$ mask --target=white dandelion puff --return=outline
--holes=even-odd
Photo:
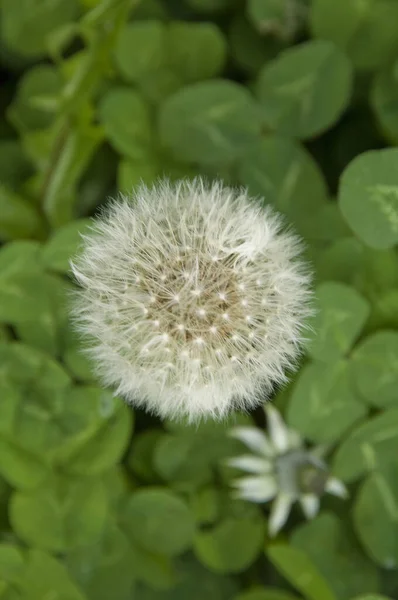
[[[73,313],[79,330],[90,338],[90,351],[101,380],[134,405],[142,406],[162,417],[187,417],[190,421],[205,417],[221,418],[232,410],[247,410],[264,401],[275,385],[286,381],[286,371],[293,367],[300,350],[305,319],[309,312],[308,304],[310,276],[299,259],[301,244],[296,235],[283,231],[280,218],[273,210],[248,196],[245,190],[235,190],[218,183],[208,184],[198,178],[191,182],[183,181],[173,185],[167,181],[150,188],[142,186],[130,197],[123,197],[113,202],[95,222],[90,233],[85,236],[82,251],[71,267],[80,287],[74,299]]]

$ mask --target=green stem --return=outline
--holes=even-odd
[[[41,190],[41,199],[43,210],[49,222],[54,225],[54,213],[57,209],[57,200],[49,196],[54,188],[52,183],[55,179],[59,179],[58,172],[67,142],[83,105],[90,101],[109,66],[111,52],[117,35],[127,19],[133,7],[137,4],[139,0],[106,0],[84,16],[80,24],[82,35],[86,39],[87,47],[86,53],[78,70],[64,89],[59,109],[59,130],[53,144],[47,168],[43,175],[43,182]]]

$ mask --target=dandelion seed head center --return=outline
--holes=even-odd
[[[249,347],[252,351],[255,346],[255,337],[252,330],[253,316],[247,312],[257,305],[260,312],[256,319],[258,324],[265,323],[265,312],[260,304],[264,289],[259,290],[255,276],[252,281],[244,274],[247,282],[241,283],[242,270],[227,257],[214,261],[211,252],[197,260],[198,251],[195,245],[179,249],[178,262],[172,257],[165,257],[161,265],[154,265],[145,260],[138,260],[134,265],[133,285],[125,289],[125,294],[149,299],[144,303],[140,317],[141,323],[142,345],[146,346],[154,331],[170,342],[169,347],[174,348],[176,361],[182,356],[183,348],[193,346],[196,351],[205,351],[216,356],[220,354],[215,352],[221,344],[225,344],[225,354],[234,362],[246,355]],[[146,322],[151,322],[152,330],[144,327]]]

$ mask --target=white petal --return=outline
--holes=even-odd
[[[290,433],[283,420],[279,412],[272,406],[268,404],[265,408],[268,420],[268,429],[272,442],[274,446],[280,453],[283,453],[290,449],[289,438]]]
[[[277,492],[277,482],[273,476],[263,475],[265,476],[253,477],[244,477],[233,482],[232,485],[237,488],[239,497],[254,502],[265,502],[274,497]]]
[[[270,517],[268,523],[268,528],[269,534],[272,538],[277,534],[287,521],[294,499],[292,496],[285,494],[280,493],[275,500],[272,507]]]
[[[348,491],[345,485],[341,481],[334,477],[329,477],[326,483],[325,487],[325,491],[333,495],[340,497],[344,499],[348,497]]]
[[[314,494],[305,494],[300,497],[300,503],[302,507],[304,513],[307,519],[311,519],[315,517],[319,510],[320,502],[319,497]]]
[[[273,465],[269,460],[251,455],[243,455],[233,458],[229,459],[225,462],[228,466],[236,468],[252,473],[270,473],[273,469]]]
[[[247,447],[253,451],[266,456],[272,456],[274,453],[265,433],[260,429],[253,427],[237,427],[232,429],[229,433],[231,436],[243,442]]]

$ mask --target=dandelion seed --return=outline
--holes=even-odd
[[[81,288],[76,292],[73,310],[77,326],[93,340],[90,352],[104,383],[111,386],[128,401],[165,417],[187,417],[192,421],[204,417],[222,418],[231,410],[253,408],[285,378],[284,372],[293,367],[299,351],[305,319],[309,312],[308,303],[310,278],[299,258],[301,247],[297,237],[283,230],[280,219],[271,209],[248,197],[246,192],[225,187],[220,183],[208,184],[197,178],[193,182],[161,183],[151,188],[141,186],[131,198],[123,197],[113,203],[94,224],[91,233],[85,237],[82,252],[71,267]],[[126,290],[128,280],[128,304],[124,305]],[[161,333],[155,334],[157,323],[161,323]],[[165,351],[168,364],[174,367],[165,369]],[[121,351],[127,337],[130,345]],[[249,339],[251,360],[247,359]],[[206,361],[196,358],[200,351]]]

